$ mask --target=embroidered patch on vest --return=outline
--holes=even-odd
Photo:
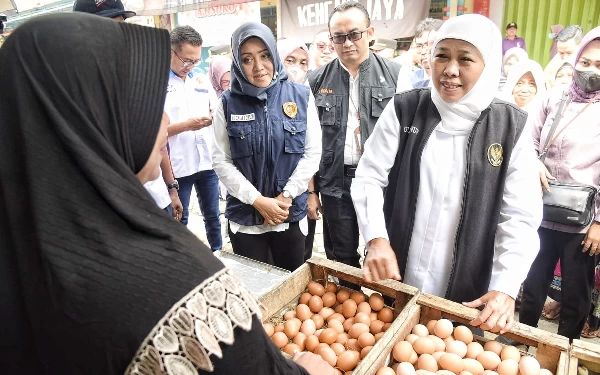
[[[249,114],[241,115],[236,115],[232,114],[231,117],[231,121],[254,121],[255,119],[255,114],[253,113]]]
[[[292,102],[287,102],[283,104],[283,110],[286,115],[291,118],[295,118],[297,114],[298,111],[296,103]]]
[[[491,165],[495,167],[497,167],[501,165],[503,161],[503,147],[498,143],[494,143],[489,146],[487,153],[488,159]]]

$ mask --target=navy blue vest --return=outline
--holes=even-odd
[[[222,94],[231,154],[234,164],[247,180],[265,197],[276,197],[281,193],[304,153],[307,127],[307,113],[309,94],[309,87],[287,81],[283,81],[268,90],[268,99],[264,101],[254,97],[233,94],[228,90]],[[263,225],[264,219],[252,205],[245,204],[228,194],[225,216],[230,220],[243,226]],[[308,193],[306,192],[293,199],[287,222],[297,222],[307,215],[307,203]],[[283,112],[285,103],[296,103],[297,113],[294,117]]]

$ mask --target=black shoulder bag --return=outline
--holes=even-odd
[[[589,225],[593,218],[594,214],[594,204],[597,191],[596,187],[588,185],[575,183],[569,183],[549,180],[550,191],[543,190],[543,220],[560,224],[582,227]],[[568,92],[564,92],[561,102],[546,141],[543,151],[538,159],[543,163],[545,159],[547,152],[553,142],[591,103],[590,101],[557,135],[553,137],[556,128],[563,116],[563,108],[568,97]]]

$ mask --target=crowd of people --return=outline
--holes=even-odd
[[[0,161],[0,249],[1,351],[0,366],[5,374],[117,374],[166,373],[334,374],[334,369],[318,355],[297,352],[291,361],[284,358],[263,331],[260,303],[212,253],[223,248],[219,196],[226,198],[226,228],[234,253],[293,271],[311,257],[317,219],[322,221],[326,257],[361,269],[366,282],[392,278],[481,311],[470,325],[501,334],[513,328],[517,307],[522,322],[535,327],[541,315],[559,320],[558,333],[571,339],[600,336],[600,295],[596,256],[600,251],[600,198],[594,197],[591,222],[584,225],[557,223],[544,216],[543,196],[554,189],[553,181],[600,186],[600,26],[585,34],[580,26],[553,27],[553,58],[545,70],[529,57],[514,21],[507,25],[505,38],[489,18],[469,14],[442,20],[424,19],[417,27],[411,50],[394,58],[394,40],[378,39],[366,8],[352,0],[334,7],[327,28],[317,33],[309,46],[297,39],[276,40],[268,26],[250,21],[236,29],[224,51],[211,56],[208,76],[193,70],[200,64],[203,39],[195,28],[180,25],[170,32],[121,22],[136,14],[125,10],[120,0],[78,0],[73,13],[43,16],[21,25],[0,48]],[[196,193],[207,234],[208,248],[187,229],[192,187]],[[365,239],[365,254],[358,253],[359,235]],[[544,306],[548,293],[556,301]]]

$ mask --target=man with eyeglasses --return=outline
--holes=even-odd
[[[311,60],[309,68],[313,70],[317,69],[331,61],[337,57],[337,53],[333,44],[329,38],[329,31],[325,29],[320,31],[316,34],[313,42],[310,47],[310,54]]]
[[[213,251],[221,250],[222,244],[219,203],[219,189],[218,178],[212,167],[212,131],[209,127],[212,123],[212,111],[216,106],[218,100],[210,81],[206,75],[193,72],[193,68],[201,63],[202,37],[192,26],[178,26],[171,33],[171,68],[165,106],[165,111],[172,120],[168,128],[170,153],[174,174],[179,184],[179,195],[183,208],[182,223],[188,225],[189,206],[192,187],[195,188],[199,204],[204,220],[208,242]]]
[[[313,206],[322,207],[324,222],[324,247],[328,258],[356,267],[360,267],[358,254],[359,236],[357,219],[350,193],[350,186],[366,140],[372,132],[378,119],[386,105],[396,92],[412,88],[407,74],[398,64],[372,53],[369,48],[369,44],[374,34],[374,28],[370,24],[370,17],[364,6],[355,1],[347,1],[335,7],[329,18],[330,41],[334,44],[338,58],[309,74],[309,81],[317,106],[322,129],[322,156],[319,170],[314,179],[316,189],[321,195],[321,202],[317,194],[309,194],[309,211]],[[358,289],[358,285],[344,284]],[[398,86],[400,80],[405,83]]]
[[[422,69],[416,71],[411,74],[411,82],[414,87],[426,87],[429,82],[429,77],[431,76],[430,63],[429,63],[431,47],[435,39],[437,32],[443,23],[443,20],[430,18],[426,18],[419,23],[415,32],[415,44],[416,52],[420,57],[420,62]]]

